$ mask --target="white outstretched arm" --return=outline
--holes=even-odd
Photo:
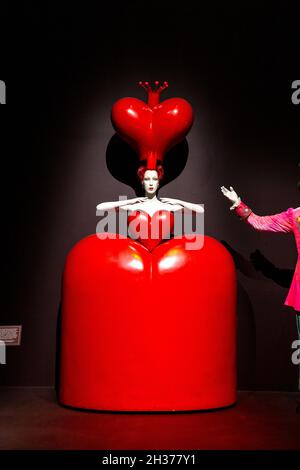
[[[177,199],[169,198],[161,198],[162,203],[163,202],[170,203],[168,204],[180,205],[186,208],[196,212],[199,213],[203,213],[204,211],[204,209],[202,205],[188,202]]]
[[[101,203],[96,206],[97,211],[99,210],[104,211],[123,206],[129,204],[133,204],[138,202],[142,202],[145,198],[141,197],[136,197],[138,198],[127,199],[116,201],[109,202],[105,202]]]
[[[229,191],[224,185],[223,187],[222,185],[221,190],[224,196],[230,200],[233,204],[230,208],[230,210],[232,210],[236,208],[240,203],[241,202],[241,198],[239,197],[231,185]]]

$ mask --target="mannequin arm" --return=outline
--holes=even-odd
[[[146,198],[137,197],[137,198],[121,200],[117,201],[107,202],[101,203],[96,206],[97,211],[99,210],[104,211],[116,208],[127,205],[128,204],[133,204],[139,202],[140,202]]]
[[[261,231],[284,232],[289,232],[293,230],[293,223],[292,221],[293,211],[292,207],[283,212],[276,214],[272,215],[260,216],[256,214],[245,204],[241,201],[234,210],[237,215],[243,220],[249,224],[256,230]]]
[[[184,201],[178,199],[168,198],[161,198],[162,203],[163,202],[166,202],[170,204],[174,204],[177,205],[177,204],[181,205],[186,208],[192,211],[199,212],[197,213],[202,213],[204,212],[204,208],[200,204],[196,204]]]
[[[283,212],[276,214],[272,215],[260,216],[254,213],[246,204],[242,202],[240,198],[235,191],[231,185],[229,190],[222,185],[221,190],[224,196],[233,204],[230,208],[232,210],[241,218],[239,219],[245,220],[249,224],[256,230],[262,231],[283,232],[289,232],[293,230],[293,209],[291,208]]]

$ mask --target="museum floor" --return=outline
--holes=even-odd
[[[278,392],[240,392],[237,406],[224,410],[211,412],[165,413],[119,413],[74,411],[57,405],[55,397],[54,389],[46,387],[0,387],[0,450],[59,449],[71,450],[76,449],[98,450],[103,449],[117,450],[158,449],[208,449],[281,449],[300,450],[300,436],[299,432],[300,414],[296,412],[296,402],[298,395],[294,393]]]

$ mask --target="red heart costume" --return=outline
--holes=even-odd
[[[156,169],[157,161],[162,161],[166,152],[172,147],[183,140],[193,124],[193,111],[191,105],[185,100],[181,98],[171,98],[159,103],[160,93],[169,86],[166,81],[163,85],[156,89],[152,89],[147,82],[139,84],[144,87],[148,93],[148,104],[135,98],[123,98],[119,100],[113,105],[111,113],[111,119],[114,127],[124,140],[128,142],[138,154],[141,161],[147,160],[147,169]]]
[[[132,238],[137,239],[151,252],[163,239],[170,238],[174,228],[174,217],[173,212],[161,210],[157,211],[151,216],[145,211],[138,210],[132,212],[128,215],[129,233]]]
[[[209,409],[232,405],[236,400],[236,276],[232,257],[222,244],[208,236],[204,236],[204,244],[201,249],[186,249],[187,236],[176,236],[166,241],[167,231],[162,230],[158,239],[145,241],[141,239],[135,240],[122,235],[112,238],[100,239],[95,235],[88,236],[75,245],[67,257],[62,283],[62,330],[59,399],[62,404],[84,409],[124,411],[169,411]],[[152,152],[151,143],[147,136],[145,146],[136,139],[135,148],[146,149],[149,166],[153,167],[169,146],[178,140],[178,136],[167,133],[167,142],[154,131]],[[164,211],[151,217],[142,211],[128,215],[128,224],[137,217],[144,218],[150,227],[158,217],[165,217]],[[182,120],[183,124],[177,132],[182,136],[183,129],[187,128],[187,120]],[[140,131],[135,127],[131,133],[136,137]],[[133,99],[133,107],[136,111],[137,100]],[[125,132],[130,135],[130,125]],[[172,231],[172,214],[170,218]]]

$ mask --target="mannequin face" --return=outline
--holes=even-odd
[[[143,181],[143,186],[145,190],[146,194],[150,194],[151,195],[155,194],[159,186],[159,183],[158,174],[156,170],[146,170]]]

